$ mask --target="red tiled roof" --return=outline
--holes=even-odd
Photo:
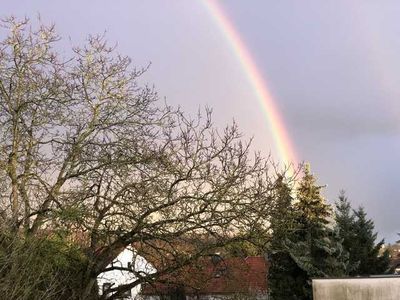
[[[147,284],[142,287],[142,294],[146,295],[167,294],[172,291],[176,290],[177,287],[183,287],[186,294],[216,294],[239,293],[266,293],[267,289],[267,271],[268,267],[264,257],[256,256],[258,257],[237,258],[239,257],[223,259],[216,263],[209,258],[203,260],[195,265],[185,268],[174,275],[162,278],[159,280],[167,283],[163,283]]]

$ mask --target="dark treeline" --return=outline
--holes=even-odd
[[[271,226],[272,232],[270,248],[268,250],[271,267],[269,271],[269,284],[271,296],[273,300],[303,299],[312,299],[311,278],[345,277],[352,276],[363,276],[383,274],[389,270],[389,251],[380,252],[384,241],[376,242],[377,235],[374,231],[374,222],[368,218],[363,206],[354,210],[342,190],[333,208],[327,204],[321,195],[322,187],[317,185],[315,177],[310,173],[310,169],[306,166],[304,170],[304,174],[297,185],[292,190],[282,181],[278,181],[278,196],[274,201],[278,201],[271,216]]]

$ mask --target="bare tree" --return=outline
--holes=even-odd
[[[242,143],[237,126],[233,123],[220,133],[212,126],[210,110],[192,119],[179,110],[159,102],[155,90],[138,85],[137,79],[145,70],[132,68],[128,57],[120,56],[99,36],[89,37],[86,46],[74,48],[70,58],[62,58],[55,49],[59,39],[52,26],[41,25],[38,29],[31,29],[29,21],[10,18],[1,23],[8,34],[0,43],[0,175],[1,227],[21,235],[34,236],[44,230],[66,230],[72,237],[78,233],[85,236],[82,246],[89,260],[83,286],[83,298],[95,288],[97,275],[104,271],[110,261],[126,246],[134,244],[147,255],[157,253],[158,272],[147,276],[137,272],[135,282],[110,290],[114,296],[143,282],[173,271],[217,247],[236,240],[251,237],[253,230],[266,226],[264,217],[268,211],[271,186],[269,171],[270,161],[250,152],[248,143]],[[187,251],[178,251],[179,247],[160,247],[160,241],[171,244],[186,240],[191,236],[207,236],[207,242],[201,243]]]

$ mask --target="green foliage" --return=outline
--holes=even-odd
[[[345,272],[348,258],[341,245],[341,240],[337,231],[331,228],[329,219],[331,215],[331,208],[325,201],[321,194],[322,187],[317,185],[315,177],[311,173],[307,164],[303,170],[303,176],[297,186],[295,199],[291,200],[289,192],[285,189],[280,188],[279,213],[275,215],[271,221],[271,227],[273,231],[273,240],[270,252],[270,261],[271,265],[269,279],[271,295],[272,299],[312,299],[311,282],[312,277],[342,276]]]
[[[296,218],[297,214],[294,209],[294,199],[292,195],[292,188],[285,182],[283,177],[279,176],[275,182],[274,203],[271,213],[270,226],[272,233],[271,245],[269,251],[269,276],[268,280],[269,284],[270,296],[274,299],[302,299],[297,296],[304,294],[304,283],[307,279],[307,273],[299,267],[296,261],[292,258],[290,248],[291,241],[295,239],[297,224]]]
[[[346,275],[352,274],[358,267],[360,263],[357,257],[357,251],[355,251],[354,246],[355,246],[354,242],[356,238],[356,233],[354,229],[355,221],[355,217],[352,209],[350,203],[347,198],[344,191],[341,191],[338,199],[335,203],[335,210],[334,214],[335,220],[335,228],[338,232],[339,236],[341,239],[343,248],[348,252],[349,256],[349,261],[346,270]]]
[[[55,236],[38,238],[36,237],[27,237],[23,238],[3,233],[1,237],[0,250],[0,292],[3,299],[18,299],[22,300],[51,299],[79,299],[80,286],[84,269],[86,265],[86,261],[83,254],[79,249],[67,243],[63,240]]]
[[[305,292],[304,282],[306,282],[308,278],[307,273],[297,265],[290,255],[289,251],[280,251],[270,255],[269,282],[268,280],[270,295],[272,299],[281,300],[285,299],[289,300],[302,299],[306,299],[301,297]]]
[[[272,231],[274,237],[271,242],[273,244],[272,248],[276,250],[282,248],[282,241],[284,241],[293,230],[294,226],[294,220],[295,214],[292,206],[293,202],[292,190],[290,186],[286,183],[283,176],[278,176],[277,180],[275,181],[272,199],[272,208],[270,212],[270,228]]]
[[[329,223],[328,217],[330,217],[331,211],[330,206],[326,204],[324,199],[321,194],[322,186],[316,185],[316,179],[311,173],[309,165],[305,165],[303,172],[304,173],[302,179],[301,179],[297,188],[296,201],[294,207],[297,213],[297,220],[300,226],[307,228],[320,227]]]
[[[374,223],[371,219],[367,219],[367,215],[363,207],[359,207],[357,210],[353,210],[343,191],[340,193],[339,199],[335,204],[335,215],[336,227],[342,240],[343,240],[342,244],[344,248],[349,254],[349,265],[346,274],[353,276],[361,276],[382,274],[389,269],[389,254],[386,250],[382,255],[378,254],[385,241],[382,240],[376,244],[375,243],[378,234],[374,232]]]
[[[295,213],[293,209],[293,202],[292,189],[283,176],[279,176],[274,184],[274,190],[272,198],[273,203],[270,215],[270,227],[272,235],[268,252],[269,270],[268,283],[270,295],[273,299],[296,299],[294,295],[300,295],[303,291],[302,283],[306,280],[307,276],[305,272],[297,266],[296,262],[291,258],[288,250],[287,243],[294,237],[295,227]]]
[[[374,233],[374,223],[370,218],[369,220],[363,207],[360,207],[354,212],[356,217],[354,228],[356,238],[353,242],[354,244],[353,249],[354,253],[354,257],[358,258],[359,262],[360,262],[358,268],[354,271],[352,275],[361,275],[382,274],[388,269],[389,265],[388,257],[384,255],[379,257],[379,251],[384,243],[383,239],[375,245],[377,237],[377,233]]]

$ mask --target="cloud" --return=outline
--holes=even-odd
[[[315,135],[329,139],[350,139],[365,136],[379,136],[396,135],[400,134],[400,120],[393,115],[374,114],[374,112],[352,111],[347,111],[339,109],[333,109],[329,111],[325,110],[298,110],[290,114],[288,121],[293,129],[300,135]]]

